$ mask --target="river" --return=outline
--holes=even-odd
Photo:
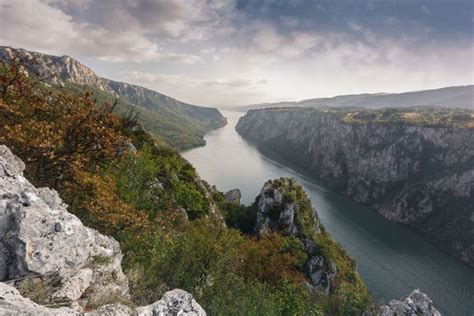
[[[228,125],[205,135],[207,146],[192,149],[181,154],[194,165],[201,177],[222,191],[238,188],[242,191],[242,202],[247,205],[252,202],[266,180],[281,177],[294,177],[303,185],[327,230],[337,241],[341,243],[349,254],[356,259],[358,265],[357,269],[375,298],[387,301],[407,295],[414,289],[419,288],[429,296],[443,315],[474,316],[474,270],[445,254],[404,226],[390,222],[369,208],[332,191],[316,181],[310,179],[288,167],[265,156],[254,146],[239,136],[235,129],[238,118],[244,113],[229,111],[221,111],[228,119]]]

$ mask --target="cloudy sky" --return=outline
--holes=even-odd
[[[474,80],[473,28],[474,24],[473,1],[463,0],[248,0],[0,0],[0,45],[18,47],[58,55],[69,55],[89,66],[101,76],[145,86],[190,103],[219,106],[300,99],[366,92],[394,92],[435,88],[446,86],[472,84]]]

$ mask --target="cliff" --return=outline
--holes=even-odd
[[[106,313],[110,315],[153,315],[158,313],[192,315],[205,315],[204,311],[194,300],[190,294],[180,290],[169,291],[158,301],[148,306],[133,308],[125,305],[130,305],[128,281],[121,268],[122,255],[119,243],[113,239],[83,225],[77,217],[67,211],[67,206],[61,200],[56,192],[47,188],[36,188],[23,176],[24,164],[18,157],[14,156],[6,146],[0,145],[0,233],[1,237],[0,246],[0,314],[78,315],[86,311],[88,315],[100,315]],[[26,297],[42,303],[47,306],[39,305]]]
[[[239,120],[236,129],[242,136],[296,164],[333,189],[371,206],[388,219],[408,225],[432,241],[470,265],[474,265],[474,128],[452,128],[457,125],[470,126],[471,121],[455,122],[453,114],[448,122],[443,115],[434,118],[432,123],[410,121],[411,114],[402,120],[378,120],[384,114],[356,119],[363,111],[357,110],[358,116],[353,110],[277,109],[251,110]]]
[[[123,82],[114,81],[98,76],[93,70],[74,59],[68,56],[53,56],[36,52],[0,46],[0,60],[10,63],[14,58],[18,58],[23,66],[25,64],[28,72],[37,76],[43,81],[56,86],[61,86],[67,89],[81,93],[85,91],[92,91],[98,100],[111,102],[119,98],[119,104],[116,108],[117,113],[124,116],[130,115],[131,111],[138,114],[137,118],[140,124],[148,131],[163,139],[168,144],[178,149],[183,149],[205,144],[203,137],[206,132],[224,126],[226,121],[222,114],[215,108],[199,106],[188,104],[147,88]]]
[[[260,237],[272,232],[297,238],[301,244],[307,259],[303,267],[307,282],[310,287],[321,289],[328,294],[342,292],[346,293],[347,299],[356,302],[361,305],[370,300],[370,294],[357,273],[355,261],[347,255],[343,249],[337,242],[333,241],[320,222],[316,209],[312,205],[302,186],[296,180],[289,178],[281,178],[267,181],[256,198],[254,205],[256,209],[255,233]]]

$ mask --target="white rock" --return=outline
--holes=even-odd
[[[189,316],[205,316],[206,312],[202,308],[194,299],[192,295],[180,289],[176,289],[165,293],[161,300],[158,301],[153,304],[146,306],[137,308],[136,310],[139,316],[153,316],[157,315],[164,316],[184,315]]]
[[[63,204],[56,191],[44,188],[36,189],[22,174],[25,165],[4,146],[0,146],[0,236],[5,236],[0,242],[0,248],[8,251],[0,251],[0,281],[35,276],[47,280],[54,277],[58,285],[52,296],[75,300],[79,299],[87,288],[89,301],[101,301],[115,293],[122,296],[128,295],[128,282],[121,268],[122,256],[118,242],[112,238],[102,235],[95,230],[84,226],[78,218],[66,210],[67,206]]]
[[[71,309],[66,307],[58,308],[48,308],[37,304],[33,302],[29,299],[24,297],[13,287],[4,283],[0,282],[0,315],[8,316],[19,315],[32,315],[30,316],[39,315],[45,316],[54,315],[77,315],[78,313]]]
[[[407,297],[402,300],[393,300],[387,305],[382,306],[378,316],[397,316],[401,315],[408,316],[418,316],[422,315],[427,316],[441,316],[441,313],[434,307],[433,303],[429,297],[418,289],[416,289]]]

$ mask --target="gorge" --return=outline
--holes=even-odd
[[[300,167],[308,174],[335,190],[371,207],[390,220],[408,225],[427,239],[468,264],[474,266],[474,133],[473,116],[470,111],[457,111],[417,109],[402,110],[392,109],[372,111],[361,109],[322,109],[284,108],[250,111],[238,121],[236,129],[242,136],[254,142],[259,146],[273,151]]]
[[[24,222],[24,231],[34,230],[35,217],[49,210],[35,207],[29,193],[17,193],[20,184],[6,187],[7,193],[2,196],[6,248],[11,249],[2,260],[4,267],[1,305],[21,311],[42,309],[30,302],[61,304],[89,312],[107,301],[116,302],[131,299],[131,306],[158,306],[171,295],[180,301],[181,295],[172,289],[178,288],[190,292],[210,314],[239,314],[244,307],[250,315],[262,310],[270,314],[301,313],[360,314],[369,310],[377,314],[412,313],[437,314],[436,307],[448,315],[469,315],[473,280],[467,267],[459,265],[411,232],[385,220],[373,212],[321,186],[291,170],[271,162],[266,166],[255,148],[245,142],[234,129],[239,114],[229,112],[230,125],[212,132],[194,146],[208,142],[207,146],[182,153],[193,165],[184,160],[176,150],[188,146],[162,133],[154,134],[144,122],[131,120],[127,115],[120,118],[113,114],[114,107],[103,103],[104,88],[88,81],[85,86],[75,84],[90,77],[87,69],[66,57],[39,56],[39,65],[64,79],[55,83],[34,75],[35,70],[12,63],[3,64],[2,128],[0,139],[25,161],[25,174],[34,184],[56,189],[69,205],[69,210],[88,226],[117,239],[124,254],[124,271],[128,277],[129,291],[119,265],[121,255],[115,243],[114,271],[102,281],[99,267],[110,261],[104,254],[91,251],[77,265],[78,271],[59,272],[61,283],[48,266],[71,254],[62,255],[37,246],[31,263],[14,237],[24,214],[34,218]],[[453,115],[441,111],[441,117],[413,114],[405,117],[391,111],[388,116],[376,112],[362,115],[342,112],[347,116],[338,118],[363,126],[364,120],[413,119],[429,124],[470,125],[470,119],[464,111]],[[61,234],[75,219],[68,214],[60,216],[66,221],[47,225],[34,239],[43,242],[54,236],[60,244],[69,237]],[[157,98],[156,118],[171,119],[165,108],[172,109],[181,121],[178,125],[185,129],[189,116],[180,104],[165,98]],[[224,116],[215,109],[200,108],[201,119],[221,122],[195,132],[197,137],[225,123]],[[65,207],[56,196],[51,202],[48,188],[35,191],[27,181],[27,186],[47,204],[63,213]],[[82,69],[78,78],[75,70],[57,71],[56,66],[69,68],[72,64]],[[115,287],[114,281],[123,285],[123,291],[104,291],[101,287]],[[403,297],[380,308],[378,299],[390,299]],[[144,88],[133,86],[127,95],[132,96]],[[147,98],[138,98],[139,106],[147,109]],[[448,273],[440,274],[440,269],[452,268]],[[97,282],[99,292],[111,295],[95,295]],[[15,280],[27,275],[26,283]],[[8,162],[5,171],[8,177],[11,171]],[[9,218],[19,223],[10,226]],[[156,95],[154,91],[146,91],[149,96]],[[17,251],[20,258],[11,257]],[[466,156],[469,164],[469,145]],[[176,136],[183,135],[178,128]]]
[[[250,204],[254,201],[255,193],[266,180],[283,176],[296,178],[303,185],[318,213],[321,221],[332,236],[343,245],[347,252],[356,259],[358,271],[374,297],[387,300],[405,295],[415,288],[419,288],[430,296],[443,315],[469,315],[474,308],[470,302],[474,302],[474,278],[470,268],[437,249],[407,228],[387,220],[380,215],[366,207],[336,193],[321,183],[304,176],[300,173],[281,164],[261,153],[256,146],[242,138],[234,129],[238,119],[245,113],[228,111],[222,111],[229,121],[227,126],[209,133],[205,137],[207,146],[183,152],[182,155],[194,165],[203,179],[217,185],[218,189],[225,191],[238,187],[242,193],[242,203]],[[287,161],[278,159],[286,165],[292,165]]]

